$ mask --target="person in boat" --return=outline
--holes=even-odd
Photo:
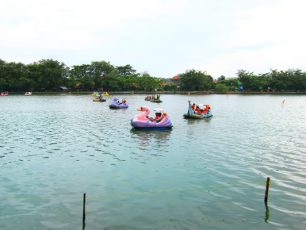
[[[203,111],[203,112],[205,116],[208,112],[208,108],[207,105],[206,105]]]
[[[155,113],[156,116],[155,117],[153,120],[154,121],[157,123],[163,120],[164,116],[164,114],[160,112]]]
[[[202,113],[202,112],[199,106],[196,106],[195,113],[199,115]]]
[[[203,105],[203,114],[206,115],[208,111],[208,109],[207,105]]]
[[[122,104],[125,104],[126,103],[126,99],[122,99]]]
[[[193,105],[191,107],[194,112],[196,108],[196,104],[194,102]]]
[[[154,118],[150,117],[147,117],[149,120],[153,122],[154,121],[157,123],[163,120],[165,116],[165,115],[162,110],[156,110],[155,115],[155,117]]]
[[[211,109],[210,105],[206,105],[204,111],[205,112],[206,110],[206,113],[203,114],[208,114],[209,113]]]
[[[207,113],[209,113],[211,109],[210,105],[206,105],[207,111]]]

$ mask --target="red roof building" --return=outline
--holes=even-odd
[[[178,75],[177,75],[173,77],[172,78],[173,81],[177,81],[180,80],[181,77]]]

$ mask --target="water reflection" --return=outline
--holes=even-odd
[[[172,130],[143,130],[131,129],[130,134],[131,132],[132,138],[133,138],[139,141],[140,146],[149,146],[152,142],[152,141],[158,145],[159,146],[164,146],[167,144],[168,144]]]
[[[203,122],[207,123],[211,121],[212,117],[208,118],[200,119],[184,119],[186,120],[188,125],[191,124],[196,124],[202,122]]]
[[[10,197],[0,201],[0,206],[4,208],[5,215],[0,215],[1,229],[31,229],[34,222],[38,224],[37,229],[77,229],[82,227],[79,197],[84,189],[93,194],[102,194],[98,202],[90,202],[90,219],[86,223],[86,229],[98,229],[104,226],[108,229],[132,229],[128,226],[142,227],[149,226],[153,229],[258,229],[305,229],[305,193],[306,147],[305,143],[306,129],[306,109],[305,96],[287,98],[284,108],[280,108],[282,97],[272,96],[229,96],[228,102],[225,96],[196,96],[191,100],[198,101],[206,99],[218,109],[212,119],[198,120],[186,120],[181,117],[186,112],[180,101],[189,99],[185,96],[164,96],[164,107],[169,111],[176,111],[170,114],[175,126],[172,131],[149,131],[131,130],[130,121],[139,105],[144,104],[143,96],[126,96],[131,108],[117,111],[108,109],[108,102],[96,104],[87,96],[43,97],[9,97],[7,102],[1,99],[0,142],[0,162],[1,168],[0,193]],[[258,200],[258,194],[262,194],[262,186],[260,182],[267,175],[276,178],[273,199],[273,209],[270,216],[269,207],[263,207],[264,203]],[[33,194],[39,199],[25,199],[20,194]],[[213,190],[214,185],[222,186],[217,191]],[[57,211],[50,215],[50,208]],[[264,109],[265,113],[256,113]]]
[[[265,211],[266,209],[265,214],[265,222],[268,223],[270,215],[269,212],[269,208],[267,204],[265,204]]]

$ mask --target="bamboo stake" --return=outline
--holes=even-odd
[[[270,181],[270,177],[267,177],[266,182],[265,199],[264,197],[265,206],[266,204],[267,206],[268,201],[269,191]]]
[[[86,208],[85,210],[86,202],[86,193],[84,193],[83,196],[83,229],[85,229],[85,225],[86,213]]]

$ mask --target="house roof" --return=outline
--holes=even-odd
[[[181,77],[179,75],[175,75],[177,76],[172,77],[172,80],[177,81],[175,80],[180,80]]]

